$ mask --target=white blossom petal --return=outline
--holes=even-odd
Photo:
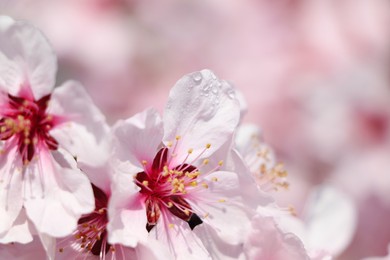
[[[0,86],[9,93],[15,95],[19,92],[22,86],[26,86],[30,88],[35,99],[37,100],[50,93],[54,86],[57,67],[57,62],[56,57],[52,48],[45,37],[38,29],[26,22],[22,21],[16,21],[12,23],[9,18],[2,18],[3,24],[0,28],[0,59]]]
[[[176,160],[179,162],[183,160],[186,155],[186,151],[191,148],[193,149],[193,154],[201,154],[207,144],[211,144],[210,149],[203,153],[201,158],[207,157],[229,140],[233,132],[239,121],[240,111],[239,103],[235,96],[234,89],[225,81],[217,79],[213,72],[207,70],[203,70],[185,76],[180,79],[171,90],[163,118],[164,124],[164,141],[174,141],[177,135],[181,137],[178,143],[178,155]]]
[[[62,126],[53,129],[50,133],[59,143],[62,148],[64,148],[77,158],[78,163],[95,166],[100,166],[104,164],[109,156],[108,150],[109,150],[108,136],[109,129],[104,116],[94,104],[82,85],[74,81],[68,81],[61,86],[55,89],[48,107],[48,112],[65,117],[70,121]]]
[[[76,164],[72,157],[63,152],[57,152],[49,153],[42,150],[37,161],[31,161],[25,172],[25,182],[26,189],[24,205],[28,216],[35,225],[38,231],[55,237],[60,237],[68,235],[76,228],[79,217],[83,214],[91,212],[94,208],[94,199],[91,185],[87,178],[76,166]]]
[[[107,226],[109,237],[109,242],[112,244],[119,243],[126,246],[135,247],[139,241],[144,241],[147,239],[148,235],[146,228],[146,222],[147,224],[145,209],[140,197],[141,196],[136,190],[132,188],[135,184],[134,184],[132,175],[118,173],[114,176],[112,190],[116,192],[112,193],[108,211],[109,217],[109,222]]]
[[[0,234],[8,231],[11,227],[22,209],[23,203],[22,190],[23,192],[23,176],[21,172],[22,167],[18,157],[18,152],[16,147],[9,150],[1,150],[3,154],[0,157],[0,170],[1,168],[0,177]]]
[[[146,161],[149,165],[153,163],[154,156],[157,152],[158,148],[161,144],[163,135],[163,127],[161,119],[156,110],[152,109],[148,109],[124,121],[119,121],[113,128],[113,134],[115,138],[115,142],[114,146],[116,157],[122,161],[128,161],[134,165],[142,168],[142,161]]]

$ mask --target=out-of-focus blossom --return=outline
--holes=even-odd
[[[331,179],[332,183],[345,191],[354,201],[358,210],[358,228],[354,237],[350,245],[341,257],[352,258],[366,257],[378,255],[385,255],[390,239],[390,230],[385,226],[390,215],[390,206],[389,193],[390,177],[387,170],[390,168],[389,159],[389,147],[379,147],[375,149],[363,150],[351,155],[336,168]],[[375,242],[370,238],[376,237]]]
[[[261,190],[268,192],[271,190],[277,190],[281,188],[286,189],[289,187],[286,179],[287,176],[287,172],[284,168],[282,163],[276,163],[275,155],[272,149],[268,145],[263,142],[260,129],[254,125],[244,124],[239,127],[237,131],[235,141],[237,149],[247,165],[254,179]]]
[[[117,192],[113,194],[110,215],[112,222],[109,226],[111,241],[133,246],[151,236],[166,244],[176,258],[206,258],[211,257],[206,249],[211,240],[204,244],[196,234],[198,228],[214,234],[226,242],[234,245],[242,242],[250,224],[248,212],[243,208],[245,204],[251,202],[242,200],[239,177],[235,172],[221,171],[222,162],[214,161],[213,153],[231,140],[233,132],[238,123],[240,110],[232,88],[225,82],[218,79],[211,71],[205,70],[184,76],[171,90],[163,121],[154,110],[148,110],[129,119],[118,123],[114,129],[114,135],[117,140],[116,155],[117,173],[114,187]],[[255,200],[260,200],[253,194]]]
[[[299,238],[292,233],[284,233],[277,225],[272,217],[262,217],[258,215],[252,219],[252,231],[248,237],[244,245],[244,250],[246,259],[256,259],[279,260],[289,259],[294,260],[308,260],[309,258],[303,245]]]
[[[91,162],[84,150],[99,143],[99,136],[108,130],[102,124],[104,118],[81,87],[76,82],[68,82],[53,91],[56,71],[56,58],[45,37],[34,27],[27,23],[13,20],[7,17],[0,17],[0,32],[2,40],[0,44],[0,94],[1,156],[1,208],[0,212],[2,220],[0,233],[3,240],[7,241],[8,230],[22,222],[31,221],[39,233],[57,237],[69,234],[76,226],[79,216],[93,209],[93,194],[87,178],[78,168],[73,156],[78,157],[86,163]],[[20,242],[25,243],[32,239],[29,232],[24,232],[25,238],[13,236]]]
[[[364,260],[389,260],[390,258],[390,245],[388,248],[388,254],[387,256],[379,257],[381,256],[376,257],[372,257],[364,258]]]
[[[299,218],[281,210],[269,208],[258,208],[259,214],[267,216],[273,216],[280,227],[285,232],[291,232],[301,239],[311,259],[326,260],[341,255],[350,244],[356,231],[357,223],[357,211],[351,199],[345,194],[330,186],[325,185],[313,189],[306,203],[303,215]]]

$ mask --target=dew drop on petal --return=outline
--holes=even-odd
[[[235,97],[235,91],[231,88],[229,88],[226,92],[228,96],[230,99],[234,99]]]
[[[192,78],[193,80],[196,84],[200,84],[202,80],[202,76],[201,72],[196,72],[192,74]]]

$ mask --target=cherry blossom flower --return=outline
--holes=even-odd
[[[287,173],[282,163],[276,163],[276,158],[272,148],[265,143],[262,139],[261,130],[254,125],[248,124],[244,124],[238,128],[235,140],[236,148],[240,153],[243,158],[260,189],[266,192],[273,190],[284,189],[288,189],[288,183],[286,179]]]
[[[314,260],[329,260],[341,254],[348,246],[351,242],[355,231],[357,222],[356,215],[356,210],[353,203],[347,195],[335,188],[329,185],[324,185],[314,188],[307,201],[304,212],[300,218],[296,216],[289,214],[281,209],[268,207],[258,208],[259,215],[273,217],[280,229],[284,232],[296,235],[303,243],[310,258]]]
[[[30,220],[39,234],[58,237],[70,234],[76,226],[80,216],[93,210],[94,206],[93,193],[88,179],[78,168],[74,157],[84,164],[99,164],[99,158],[106,152],[97,150],[92,159],[88,152],[99,145],[101,136],[108,131],[104,117],[92,103],[87,94],[77,82],[69,81],[53,91],[57,65],[55,56],[45,37],[34,26],[22,21],[15,21],[8,17],[0,16],[0,23],[0,108],[0,170],[0,215],[2,220],[0,226],[0,238],[7,240],[6,237],[14,226]],[[25,237],[19,236],[18,241],[25,243],[32,239],[29,232],[24,232]]]
[[[95,201],[95,210],[90,213],[82,215],[78,222],[76,230],[68,237],[57,239],[57,246],[55,259],[124,259],[171,259],[170,254],[156,241],[148,239],[148,243],[139,243],[136,248],[132,248],[126,247],[120,244],[109,244],[108,239],[107,225],[109,221],[107,209],[112,192],[111,189],[112,173],[106,159],[104,166],[98,167],[83,167],[83,171],[87,174],[92,183],[93,190]],[[159,252],[159,257],[155,254]]]
[[[238,173],[222,170],[223,162],[215,159],[216,151],[221,149],[232,140],[232,134],[239,121],[240,108],[231,86],[224,81],[219,80],[211,71],[205,70],[184,76],[171,90],[163,121],[154,109],[150,109],[118,123],[114,128],[113,133],[116,141],[115,150],[116,157],[115,164],[114,191],[109,211],[111,222],[107,228],[111,233],[110,242],[133,246],[151,236],[164,243],[176,258],[204,259],[209,258],[211,252],[206,249],[212,242],[203,243],[198,232],[204,230],[217,236],[225,242],[235,245],[242,243],[247,230],[250,226],[249,211],[245,208]],[[253,184],[254,189],[249,189],[255,198],[256,188]]]

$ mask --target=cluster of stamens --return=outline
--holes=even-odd
[[[148,231],[156,225],[161,215],[161,211],[166,209],[175,216],[189,223],[191,229],[203,222],[188,202],[189,197],[187,196],[189,193],[198,191],[209,187],[208,183],[201,178],[219,169],[223,165],[222,161],[214,168],[204,173],[201,172],[201,167],[209,164],[209,159],[204,159],[203,163],[199,163],[199,158],[212,146],[207,143],[204,149],[199,155],[193,157],[193,149],[189,149],[186,156],[182,162],[173,164],[172,160],[177,156],[176,151],[180,136],[177,136],[175,146],[170,142],[164,147],[159,150],[154,159],[151,165],[146,161],[142,161],[145,170],[135,175],[134,181],[140,189],[140,193],[144,195],[145,199],[147,222],[147,229]]]
[[[96,207],[94,212],[85,215],[80,218],[77,229],[72,236],[60,242],[59,245],[65,245],[59,248],[59,252],[63,253],[67,246],[69,246],[78,251],[85,253],[89,253],[102,257],[110,251],[114,253],[115,248],[107,242],[107,231],[106,229],[108,221],[107,210],[108,199],[106,194],[100,189],[93,185],[93,189],[95,198],[95,203]]]
[[[48,133],[55,125],[59,123],[59,118],[46,113],[47,104],[50,99],[50,95],[45,96],[38,100],[32,100],[25,98],[13,96],[8,93],[8,104],[3,107],[0,113],[0,140],[10,140],[10,142],[15,142],[18,147],[18,150],[22,158],[23,163],[26,164],[32,160],[38,148],[43,145],[52,150],[56,150],[58,147],[58,142]]]
[[[288,174],[284,167],[283,163],[275,163],[271,160],[270,155],[271,152],[268,147],[261,143],[257,135],[252,135],[252,143],[253,147],[256,152],[255,156],[249,156],[249,167],[252,168],[252,165],[256,165],[258,167],[252,172],[258,184],[262,189],[266,191],[273,190],[277,191],[280,189],[288,189],[289,185],[286,179]]]

